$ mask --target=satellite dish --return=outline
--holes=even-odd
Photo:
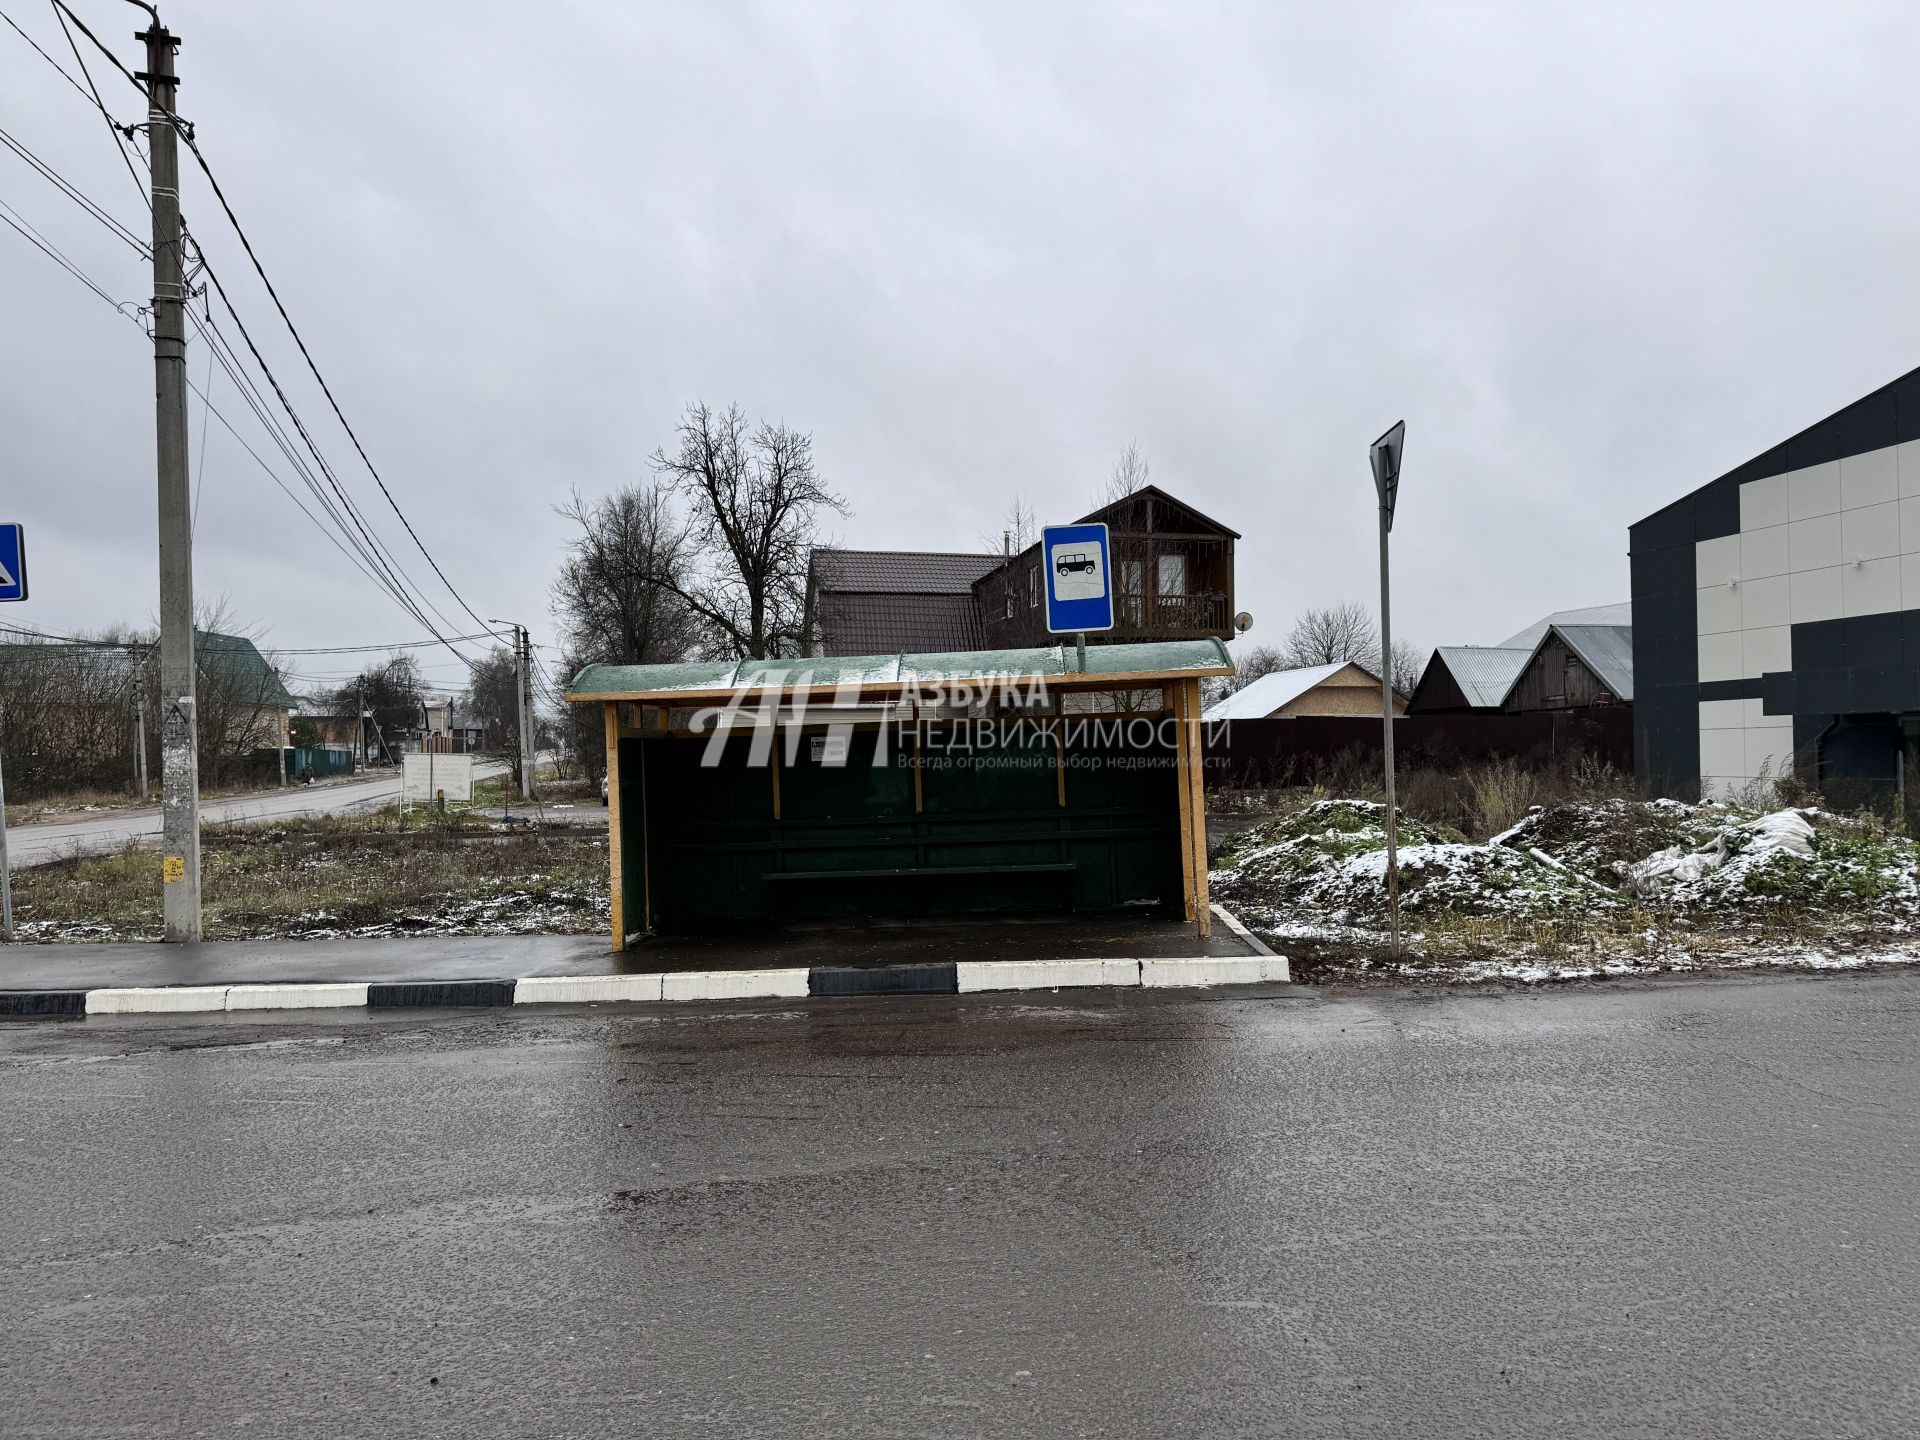
[[[1241,611],[1234,618],[1234,626],[1236,633],[1243,634],[1250,630],[1254,622],[1254,617],[1248,611]]]

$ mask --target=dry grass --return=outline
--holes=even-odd
[[[1396,770],[1396,802],[1401,814],[1430,825],[1455,830],[1471,839],[1484,841],[1516,824],[1532,807],[1594,802],[1638,796],[1633,778],[1585,755],[1574,755],[1553,766],[1529,765],[1510,759],[1454,768],[1401,767]],[[1331,797],[1383,801],[1385,788],[1376,761],[1351,751],[1323,764],[1306,784],[1262,790],[1213,791],[1208,794],[1208,809],[1216,815],[1286,815]]]
[[[388,812],[375,816],[307,820],[279,828],[211,828],[203,841],[204,916],[208,939],[353,933],[590,933],[602,928],[607,905],[607,846],[605,834],[584,827],[508,833],[466,815],[440,826],[419,811],[408,817]],[[161,932],[162,892],[158,855],[131,847],[116,854],[59,862],[18,872],[14,878],[16,915],[24,939],[153,939]]]

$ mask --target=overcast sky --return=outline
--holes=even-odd
[[[1397,629],[1423,645],[1495,641],[1547,610],[1626,599],[1628,524],[1920,362],[1920,135],[1909,106],[1920,9],[1909,4],[947,4],[214,4],[167,0],[162,12],[182,39],[180,104],[355,428],[429,547],[481,616],[523,619],[552,641],[547,588],[568,536],[554,504],[637,480],[692,398],[810,430],[821,474],[852,502],[833,534],[852,546],[976,549],[1017,492],[1048,522],[1078,517],[1124,442],[1137,437],[1159,484],[1241,531],[1237,599],[1271,642],[1301,606],[1378,596],[1367,442],[1403,416],[1410,434],[1395,545]],[[0,230],[10,311],[0,335],[0,517],[30,526],[33,598],[0,619],[62,632],[151,618],[156,592],[150,347],[136,329],[12,233]],[[422,631],[361,576],[217,425],[203,448],[196,587],[282,647],[389,643]],[[136,230],[146,214],[97,114],[14,33],[0,25],[0,124]],[[184,209],[331,461],[415,576],[432,580],[330,419],[199,177],[187,170]],[[145,301],[144,263],[9,153],[0,153],[0,195],[117,298]],[[133,70],[140,12],[115,0],[73,0]],[[1,0],[0,7],[73,68],[45,7]],[[211,399],[294,482],[216,374]],[[141,118],[132,86],[94,65],[111,109]],[[344,675],[356,657],[300,657],[303,678]],[[423,651],[442,684],[461,667]]]

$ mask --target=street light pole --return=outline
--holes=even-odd
[[[1397,869],[1397,817],[1395,787],[1394,727],[1394,690],[1390,603],[1390,534],[1396,504],[1405,428],[1404,422],[1399,422],[1372,444],[1370,456],[1378,498],[1381,609],[1383,756],[1387,846],[1386,880],[1392,952],[1396,957],[1402,952]]]

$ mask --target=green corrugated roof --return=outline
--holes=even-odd
[[[269,664],[253,642],[245,637],[195,630],[195,654],[199,667],[211,678],[216,677],[234,686],[236,695],[262,708],[295,709],[299,703],[287,690],[275,669]]]
[[[647,665],[589,665],[574,679],[566,698],[579,701],[724,693],[742,689],[832,687],[856,683],[865,688],[902,688],[985,678],[1041,679],[1074,682],[1123,675],[1145,681],[1229,672],[1233,665],[1223,641],[1205,640],[1087,646],[1085,671],[1080,670],[1075,646],[963,652]]]

